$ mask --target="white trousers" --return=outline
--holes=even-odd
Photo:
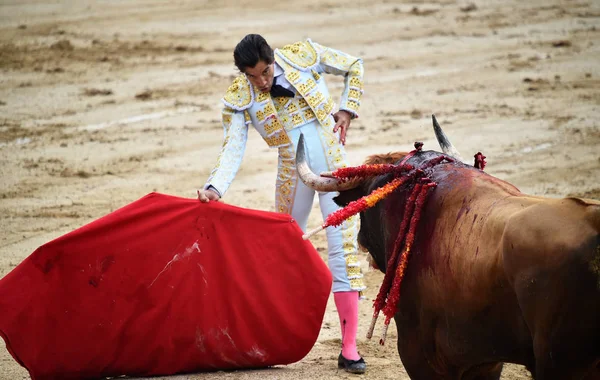
[[[328,247],[328,265],[333,277],[333,292],[338,292],[356,290],[363,290],[356,285],[357,280],[352,281],[349,275],[348,265],[357,267],[357,222],[336,227],[330,227],[326,228]],[[308,162],[313,172],[318,173],[334,169],[329,167],[321,136],[318,130],[322,126],[314,122],[291,130],[287,132],[294,145],[294,152],[296,151],[300,133],[304,135],[305,149]],[[314,200],[315,190],[308,188],[295,174],[295,166],[294,164],[292,176],[295,181],[295,186],[291,193],[292,199],[289,212],[304,232],[306,231],[308,219]],[[323,220],[330,214],[340,208],[333,200],[338,192],[317,192],[319,199],[319,204]],[[283,160],[280,155],[278,172],[291,170],[289,160]],[[352,255],[352,260],[349,260],[348,255]],[[275,199],[280,199],[278,193]],[[276,191],[280,191],[279,185]]]

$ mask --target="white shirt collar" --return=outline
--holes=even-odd
[[[274,77],[277,77],[283,74],[284,73],[282,68],[280,67],[278,63],[274,61]]]

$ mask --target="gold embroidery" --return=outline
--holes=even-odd
[[[309,105],[313,108],[317,108],[315,107],[324,100],[324,95],[319,91],[316,92],[316,93],[312,95],[307,97],[307,101]]]
[[[347,270],[348,278],[350,279],[354,279],[361,278],[362,276],[361,268],[359,267],[348,267]]]
[[[346,76],[346,87],[344,92],[340,101],[340,109],[347,110],[357,116],[357,111],[360,104],[360,98],[362,95],[363,83],[362,79],[363,71],[363,64],[361,59],[354,57],[342,52],[312,42],[312,44],[321,56],[320,65],[324,71],[333,74]],[[348,108],[346,104],[350,99],[357,104],[352,104]]]
[[[329,129],[329,127],[333,127],[335,123],[334,118],[332,117],[327,117],[322,121],[321,122],[322,124],[325,129]]]
[[[259,122],[262,122],[265,118],[265,114],[262,110],[258,110],[257,112],[256,110],[256,116]]]
[[[346,255],[347,254],[354,253],[355,249],[355,248],[354,244],[350,241],[349,242],[348,238],[351,237],[346,234],[344,234],[344,240],[343,249]]]
[[[358,99],[360,98],[360,94],[359,90],[354,89],[350,89],[348,97],[351,98]]]
[[[277,118],[273,118],[271,122],[266,122],[264,126],[264,129],[267,135],[271,135],[273,133],[278,130],[282,130],[284,128],[283,127],[280,122]]]
[[[306,69],[318,63],[318,54],[310,42],[306,41],[300,41],[293,44],[284,46],[282,49],[278,49],[277,52],[282,55],[287,62],[293,66],[300,69]]]
[[[317,71],[313,70],[312,69],[312,74],[314,79],[317,81],[319,81],[321,77],[319,73]]]
[[[297,113],[297,114],[292,115],[292,123],[296,126],[303,124],[303,120],[300,114]]]
[[[257,100],[258,102],[262,102],[268,99],[270,95],[268,92],[259,92],[257,96]]]
[[[292,83],[294,83],[294,84],[300,79],[300,75],[298,71],[294,70],[293,70],[288,73],[286,73],[286,79]]]
[[[339,142],[338,137],[334,134],[330,128],[318,128],[319,133],[323,150],[328,162],[328,166],[329,170],[334,170],[338,168],[345,163],[345,154],[342,147]],[[327,116],[326,120],[331,120],[333,119]]]
[[[323,109],[319,109],[317,112],[317,117],[319,121],[321,121],[325,119],[328,115]]]
[[[292,76],[299,75],[298,83],[295,86],[299,93],[308,92],[310,95],[299,96],[289,99],[284,106],[276,102],[274,103],[278,117],[284,129],[288,131],[313,121],[317,118],[322,126],[326,128],[333,126],[334,122],[330,115],[335,106],[333,99],[329,96],[325,97],[324,93],[318,90],[318,85],[314,78],[307,73],[303,73],[290,67],[290,65],[277,54],[276,61],[286,69],[286,78],[291,72]],[[266,106],[262,110],[265,114],[264,118],[269,119],[268,114],[269,110]]]
[[[361,278],[357,279],[351,279],[350,282],[350,286],[352,290],[363,290],[367,287],[364,284],[363,279]]]
[[[295,161],[293,158],[295,156],[293,144],[291,144],[279,148],[279,170],[277,176],[276,186],[277,190],[276,199],[276,210],[281,213],[286,213],[291,214],[296,189],[297,177],[296,169],[294,171]]]
[[[242,74],[235,79],[228,89],[223,99],[224,103],[231,108],[238,110],[242,110],[248,107],[252,104],[254,95],[249,83],[246,77]]]
[[[280,188],[280,193],[286,196],[288,196],[291,192],[291,188],[289,180],[288,182],[284,183]],[[285,173],[288,174],[290,173]]]
[[[287,160],[291,160],[295,158],[294,153],[290,150],[284,150],[280,151],[279,155],[281,158],[282,159]]]
[[[275,110],[272,104],[267,104],[264,109],[265,115],[271,115],[275,114]]]
[[[276,109],[279,110],[287,104],[290,99],[291,98],[285,97],[276,97],[272,99]]]
[[[355,112],[357,112],[359,108],[359,104],[357,102],[350,100],[347,101],[346,107]]]
[[[265,138],[266,143],[271,147],[275,147],[280,146],[291,143],[291,141],[285,132],[281,132],[272,136]]]
[[[364,88],[363,87],[362,81],[357,77],[354,77],[350,79],[350,86],[353,87],[360,89]]]
[[[324,112],[328,115],[331,114],[332,111],[334,107],[334,103],[332,99],[333,98],[329,98],[324,108]]]
[[[313,121],[311,120],[315,119],[315,115],[313,111],[311,109],[308,109],[304,110],[303,116],[306,122]]]
[[[351,267],[354,266],[359,265],[358,259],[357,255],[349,254],[345,256],[345,258],[347,267]]]
[[[316,82],[312,79],[308,79],[306,83],[303,83],[301,84],[297,87],[299,92],[303,95],[307,94],[309,92],[316,87]]]

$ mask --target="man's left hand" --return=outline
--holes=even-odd
[[[348,111],[340,110],[333,115],[334,119],[336,123],[332,132],[336,133],[339,129],[340,133],[340,144],[345,145],[347,131],[351,122],[352,116]]]

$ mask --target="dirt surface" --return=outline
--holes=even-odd
[[[219,121],[220,99],[236,72],[232,60],[232,48],[248,32],[262,33],[274,47],[309,37],[318,42],[365,58],[365,89],[360,118],[352,122],[347,145],[351,164],[359,164],[368,154],[411,149],[413,141],[423,141],[426,149],[437,149],[429,117],[433,112],[465,158],[481,150],[487,157],[487,172],[514,184],[525,192],[553,197],[574,196],[600,199],[600,2],[589,0],[494,0],[470,2],[447,0],[425,2],[313,0],[298,2],[187,0],[166,2],[156,0],[56,2],[4,0],[0,4],[0,278],[42,244],[154,191],[191,198],[209,175],[224,136]],[[339,325],[333,302],[330,298],[321,334],[312,352],[298,364],[266,370],[229,372],[176,376],[172,379],[319,379],[355,377],[336,370],[335,360],[339,351]],[[250,136],[244,164],[224,201],[244,207],[273,210],[276,156],[254,131]],[[369,364],[367,379],[408,378],[397,356],[395,326],[391,326],[386,346],[364,339],[370,319],[372,302],[383,275],[367,269],[368,299],[360,304],[359,348]],[[2,346],[0,353],[0,379],[30,378]],[[502,379],[529,379],[529,373],[520,366],[506,365]],[[342,78],[327,76],[330,89],[337,99],[342,90]],[[312,240],[325,258],[325,239],[322,233]],[[310,227],[319,225],[319,212],[312,212]]]

